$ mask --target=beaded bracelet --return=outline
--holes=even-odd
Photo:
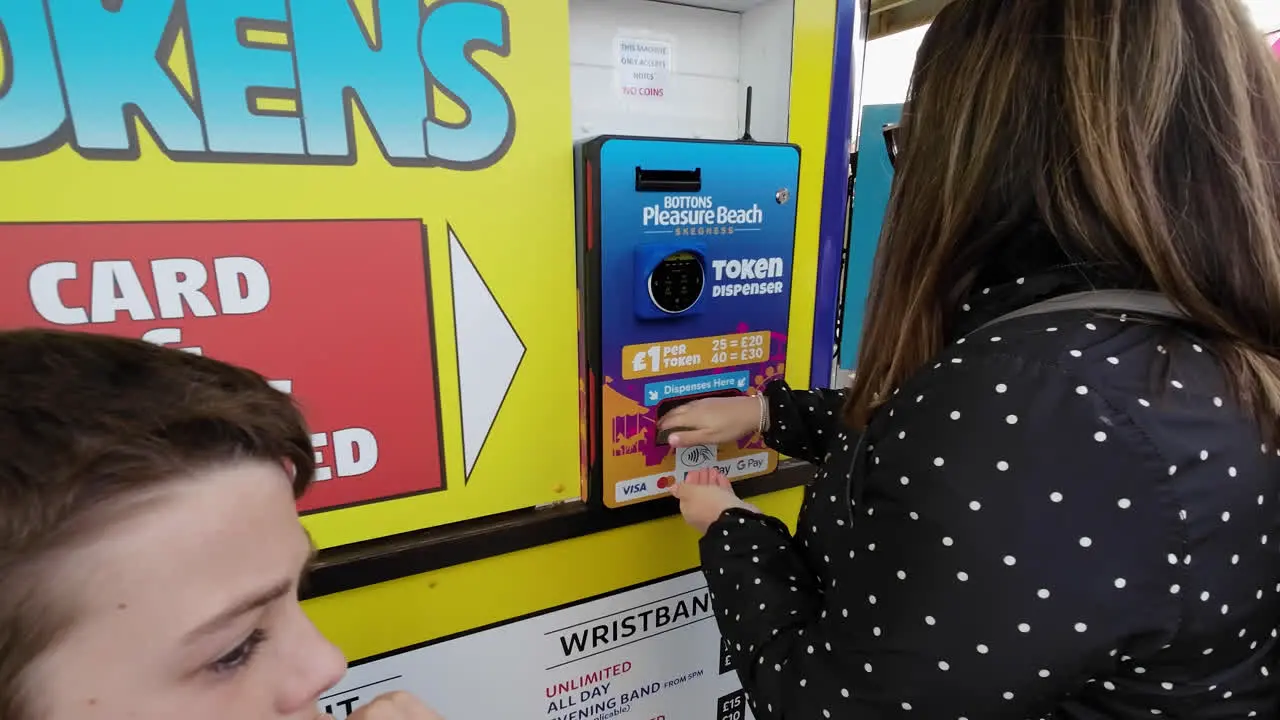
[[[759,411],[758,432],[763,435],[768,430],[769,424],[769,408],[767,399],[764,393],[761,392],[757,395],[759,403]]]

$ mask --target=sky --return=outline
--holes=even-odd
[[[928,26],[906,31],[872,41],[868,44],[866,54],[866,72],[863,78],[863,104],[895,104],[904,100],[916,52]],[[1280,0],[1242,0],[1251,12],[1261,32],[1269,34],[1280,29]]]
[[[1249,7],[1254,17],[1255,21],[1264,32],[1271,33],[1280,29],[1280,0],[1245,0],[1245,4]]]

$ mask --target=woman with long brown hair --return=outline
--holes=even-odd
[[[1280,606],[1280,69],[1238,0],[956,0],[938,15],[921,46],[903,116],[893,192],[878,253],[855,381],[848,391],[796,392],[777,382],[759,397],[692,402],[664,418],[676,446],[725,441],[761,430],[773,447],[821,467],[806,494],[795,534],[736,499],[722,478],[700,471],[675,490],[688,521],[706,532],[700,550],[720,623],[758,718],[1212,718],[1277,716],[1277,634]]]

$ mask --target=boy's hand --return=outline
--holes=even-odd
[[[378,697],[369,704],[359,708],[348,716],[348,720],[442,720],[441,716],[423,704],[416,697],[404,692],[393,692]],[[323,713],[317,720],[333,720],[332,716]]]

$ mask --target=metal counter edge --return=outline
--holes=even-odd
[[[302,592],[303,600],[328,595],[613,529],[672,516],[679,512],[675,499],[667,498],[616,509],[593,508],[582,502],[523,510],[319,551]],[[798,460],[782,460],[774,473],[734,483],[741,497],[750,497],[805,485],[814,473],[812,467]]]

